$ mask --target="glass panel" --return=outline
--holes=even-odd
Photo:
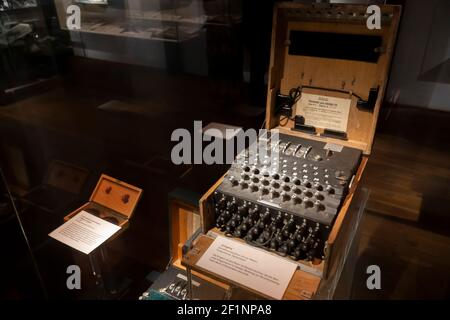
[[[272,17],[272,3],[264,5],[265,19],[252,17],[251,6],[240,1],[216,0],[162,0],[158,1],[126,0],[88,1],[80,0],[30,1],[0,0],[0,164],[17,207],[25,234],[21,230],[5,195],[1,201],[1,212],[14,226],[13,235],[3,234],[15,243],[10,250],[27,259],[26,267],[36,285],[19,289],[6,285],[3,295],[12,296],[11,290],[19,290],[18,296],[46,296],[53,298],[137,298],[149,285],[146,276],[152,271],[163,271],[171,257],[169,237],[171,230],[167,195],[177,188],[189,193],[194,204],[198,203],[198,196],[205,192],[228,168],[223,165],[175,165],[171,160],[172,132],[179,127],[194,131],[194,120],[202,120],[202,127],[213,121],[248,127],[260,127],[265,116],[264,75],[267,69],[270,46],[270,24]],[[64,218],[89,202],[101,174],[106,174],[143,190],[143,195],[127,226],[115,237],[89,255],[85,255],[51,238],[47,235],[64,222]],[[73,264],[81,268],[81,290],[71,289],[66,285]],[[254,31],[254,23],[264,20],[266,28],[248,43],[243,39]],[[25,235],[31,249],[27,250]]]
[[[183,231],[185,239],[199,227],[198,215],[186,218],[184,223],[173,223],[170,207],[172,199],[198,213],[198,201],[230,167],[225,164],[208,165],[198,158],[206,143],[194,138],[207,125],[223,128],[261,128],[265,123],[271,42],[274,0],[0,0],[0,226],[1,272],[0,298],[101,299],[137,299],[153,282],[152,274],[163,271],[172,260],[174,250],[182,252],[184,243],[172,243],[173,233]],[[423,227],[435,245],[428,252],[435,252],[435,265],[440,265],[445,242],[435,241],[435,232],[448,235],[447,200],[441,191],[449,184],[443,164],[447,164],[447,137],[440,129],[447,119],[444,113],[433,113],[426,109],[450,110],[449,69],[450,49],[448,1],[343,1],[327,2],[364,3],[402,3],[404,8],[388,86],[385,91],[386,104],[379,115],[381,143],[374,147],[372,156],[381,161],[369,161],[367,184],[371,191],[367,209],[396,219],[371,216],[369,220],[380,227],[365,226],[386,259],[385,250],[391,250],[392,264],[430,286],[409,292],[433,292],[431,274],[447,280],[446,268],[418,268],[415,252],[399,265],[398,258],[421,242]],[[51,238],[49,234],[85,208],[87,204],[95,215],[122,225],[118,233],[88,255]],[[331,48],[325,44],[318,45],[314,33],[307,33],[308,48],[302,47],[303,38],[293,35],[292,54],[312,55],[319,59],[340,58],[360,60],[361,67],[384,59],[385,48],[374,39],[333,35]],[[192,136],[192,147],[184,150],[191,163],[178,165],[172,158],[172,152],[178,143],[174,137],[187,132]],[[123,182],[143,191],[137,206],[130,208],[132,194],[114,192]],[[96,204],[93,194],[101,175],[111,176],[114,184],[98,190],[106,200]],[[392,230],[397,230],[397,224],[411,231],[411,243],[405,244]],[[362,82],[350,77],[338,80],[345,90]],[[358,49],[333,48],[346,40]],[[384,234],[393,244],[402,243],[400,252],[395,245],[385,245]],[[366,276],[365,265],[354,272]],[[304,77],[313,87],[315,79]],[[280,95],[283,102],[294,97]],[[361,281],[362,290],[366,293],[365,282]],[[369,110],[357,114],[370,115]],[[427,161],[434,161],[432,170]],[[393,281],[391,288],[400,287]]]

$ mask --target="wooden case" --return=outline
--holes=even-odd
[[[266,118],[266,129],[276,129],[285,134],[357,148],[363,151],[363,157],[349,191],[336,218],[326,244],[324,259],[319,264],[305,261],[298,261],[298,267],[282,299],[311,299],[322,281],[326,281],[327,277],[336,270],[338,262],[342,257],[345,245],[353,226],[355,214],[348,210],[365,168],[372,146],[378,114],[385,90],[401,12],[401,6],[381,5],[381,29],[369,29],[366,24],[368,16],[366,5],[280,3],[275,6],[273,21]],[[306,92],[321,95],[340,97],[351,97],[351,101],[347,131],[347,140],[322,136],[323,129],[319,129],[313,134],[293,130],[294,124],[290,118],[286,122],[281,115],[276,114],[276,100],[278,92],[287,96],[291,88],[302,87],[302,93]],[[372,62],[301,55],[293,55],[289,53],[291,31],[327,33],[364,36],[374,36],[380,38],[381,46],[377,48],[378,59]],[[221,182],[222,178],[200,199],[200,206],[203,234],[197,241],[197,245],[183,257],[182,263],[217,280],[234,285],[240,286],[220,276],[199,268],[195,264],[213,241],[206,234],[221,234],[214,226],[214,213],[210,198]],[[371,106],[358,105],[358,101],[366,102],[370,100],[369,93],[374,88],[379,89],[375,100],[372,96]]]
[[[63,218],[66,222],[82,210],[90,211],[95,210],[100,218],[111,221],[117,221],[117,225],[123,227],[127,225],[139,201],[142,194],[142,190],[136,187],[106,175],[102,174],[88,202]]]
[[[201,225],[199,211],[198,206],[185,199],[184,201],[178,197],[169,194],[169,209],[170,231],[170,240],[169,238],[171,259],[169,264],[182,270],[186,270],[186,267],[182,264],[183,248],[190,239],[194,237],[197,231],[197,227]],[[218,286],[226,290],[230,289],[228,285],[220,281],[218,281],[200,272],[192,271],[194,275],[202,279]]]

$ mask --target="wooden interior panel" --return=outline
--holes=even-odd
[[[171,233],[171,251],[172,259],[175,261],[181,260],[182,254],[182,248],[185,243],[192,235],[196,231],[194,226],[195,224],[195,216],[198,216],[198,208],[182,203],[178,201],[172,201],[170,205]]]
[[[69,220],[85,208],[98,206],[103,207],[114,212],[123,217],[123,220],[119,221],[119,226],[123,228],[128,225],[129,219],[134,211],[142,194],[142,189],[133,186],[113,178],[106,175],[102,174],[91,196],[90,201],[70,213],[63,218],[65,222]],[[128,196],[125,199],[124,196]],[[107,191],[110,187],[111,189]]]
[[[90,201],[95,202],[108,208],[110,208],[120,213],[129,218],[131,217],[142,194],[142,190],[129,184],[103,174],[100,178],[96,187],[91,196]]]
[[[194,215],[198,215],[198,208],[186,204],[176,200],[170,202],[170,224],[171,228],[170,235],[170,241],[172,265],[180,269],[184,270],[186,269],[182,262],[183,255],[182,250],[184,244],[196,230],[194,230]],[[192,274],[202,279],[225,289],[228,290],[230,286],[221,282],[211,278],[206,275],[196,271],[192,271]]]
[[[366,25],[365,5],[354,5],[350,6],[334,5],[312,7],[308,5],[283,3],[276,6],[274,18],[267,104],[266,125],[268,129],[279,127],[288,129],[293,127],[293,121],[274,114],[276,93],[288,94],[289,90],[300,86],[311,86],[332,89],[343,90],[354,93],[366,100],[371,88],[379,88],[379,94],[373,110],[364,110],[357,107],[357,97],[352,98],[351,109],[348,124],[348,139],[342,144],[361,149],[366,154],[370,154],[380,106],[383,98],[396,37],[400,14],[400,6],[381,6],[383,18],[389,15],[390,19],[384,21],[381,29],[369,30]],[[322,32],[361,35],[382,36],[381,55],[376,63],[294,55],[289,55],[290,35],[291,30],[311,32]],[[319,129],[316,135],[308,135],[310,139],[321,140],[319,134],[324,131]],[[323,90],[317,90],[317,94],[329,95],[331,91]],[[303,133],[292,132],[293,135],[304,136]],[[337,17],[332,20],[330,16]]]

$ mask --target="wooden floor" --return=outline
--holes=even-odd
[[[368,299],[398,299],[411,298],[415,299],[450,298],[450,152],[448,135],[445,131],[450,119],[449,114],[412,109],[397,108],[391,113],[387,120],[381,119],[373,150],[362,182],[371,192],[361,229],[362,234],[353,288],[353,298]],[[382,275],[382,289],[370,291],[366,287],[366,267],[372,264],[380,265]]]

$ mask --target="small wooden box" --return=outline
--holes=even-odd
[[[352,231],[356,214],[349,210],[371,151],[379,110],[383,98],[400,18],[401,6],[381,5],[381,29],[369,29],[367,25],[367,5],[278,3],[275,7],[273,20],[272,39],[266,114],[266,129],[275,129],[284,134],[356,148],[362,150],[363,156],[348,193],[337,215],[326,243],[324,259],[318,262],[299,260],[298,267],[282,299],[309,299],[313,297],[321,282],[335,272],[342,257],[348,236]],[[276,104],[277,94],[288,95],[290,90],[301,86],[302,92],[335,97],[351,97],[351,102],[345,139],[325,135],[323,129],[318,128],[313,134],[294,130],[294,122],[277,112]],[[200,199],[200,210],[203,233],[192,250],[183,257],[182,263],[217,280],[237,286],[238,284],[196,266],[196,263],[213,241],[206,234],[222,234],[214,226],[214,210],[211,200],[212,195],[222,181],[223,177]],[[321,54],[320,50],[334,41],[314,47],[315,43],[306,41],[298,43],[295,49],[291,36],[295,32],[302,33],[311,39],[324,39],[324,35],[337,35],[332,39],[344,39],[351,47],[331,53],[332,57]],[[358,43],[351,43],[352,39],[380,45],[367,54],[358,55]],[[244,240],[233,238],[237,241]]]
[[[63,218],[66,222],[81,211],[84,210],[101,218],[122,227],[126,227],[139,201],[142,194],[142,190],[136,187],[106,175],[102,174],[88,202]]]

